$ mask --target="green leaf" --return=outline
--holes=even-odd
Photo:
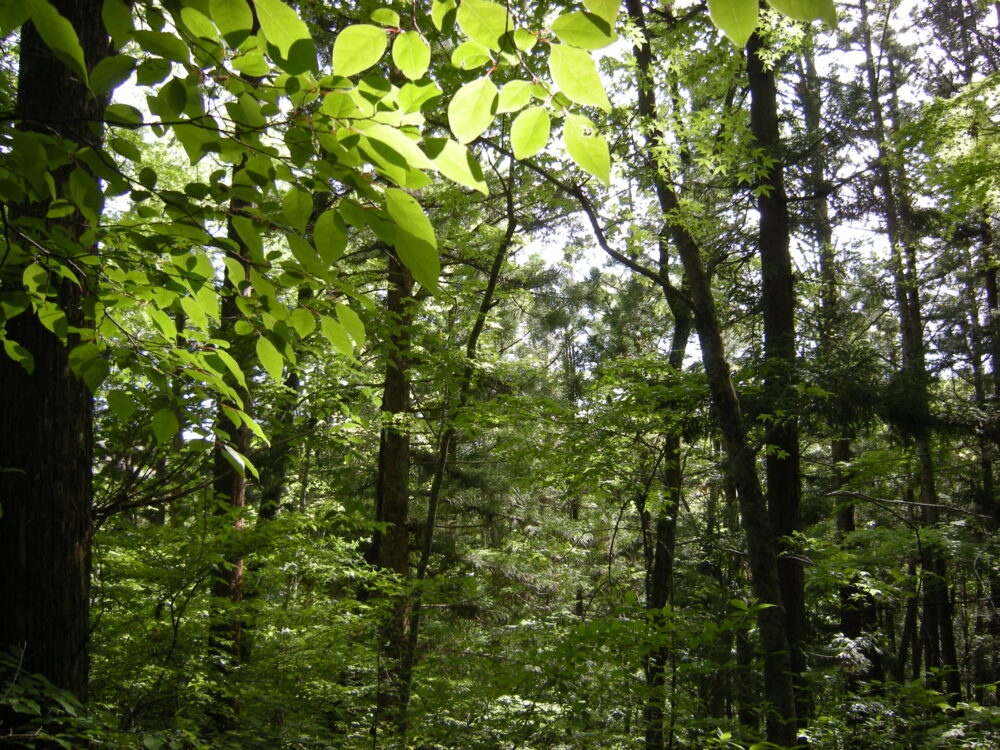
[[[437,290],[437,283],[440,272],[440,261],[436,249],[425,242],[414,237],[403,229],[397,228],[394,243],[399,258],[411,271],[415,279],[426,288],[432,291]]]
[[[96,94],[109,93],[130,77],[136,65],[136,60],[129,55],[115,55],[101,60],[90,73],[90,88]]]
[[[366,338],[364,325],[357,313],[347,305],[337,303],[336,306],[337,317],[340,323],[349,334],[354,341],[359,352],[364,346]]]
[[[371,12],[369,16],[371,20],[384,26],[398,29],[401,26],[399,14],[395,11],[389,8],[379,8]]]
[[[63,16],[46,0],[26,0],[30,18],[39,35],[55,56],[63,62],[86,84],[88,80],[83,50],[75,30],[70,22]]]
[[[433,0],[432,7],[432,21],[436,29],[445,33],[449,32],[454,23],[456,5],[454,0]]]
[[[141,124],[143,120],[141,113],[136,107],[122,103],[115,103],[108,106],[105,110],[105,121],[114,125],[133,126]]]
[[[550,133],[550,118],[548,112],[545,108],[536,106],[526,109],[518,115],[511,127],[510,136],[513,151],[516,159],[524,159],[529,158],[543,149],[548,141]]]
[[[176,62],[187,63],[189,58],[189,51],[187,45],[175,35],[164,32],[145,30],[132,31],[132,37],[144,51]]]
[[[323,335],[327,339],[337,352],[347,357],[353,357],[353,347],[350,338],[340,324],[327,316],[320,316],[320,325]]]
[[[417,80],[425,74],[429,66],[431,57],[430,48],[418,32],[414,31],[408,31],[396,36],[392,49],[392,57],[395,64],[406,77],[412,80]]]
[[[465,34],[474,41],[494,50],[499,50],[501,46],[500,38],[514,30],[513,20],[504,6],[487,0],[462,0],[457,13],[457,20],[460,27]]]
[[[300,232],[304,231],[313,210],[313,200],[311,194],[300,187],[293,185],[284,195],[282,201],[282,213],[288,224]]]
[[[379,123],[374,123],[362,131],[365,138],[376,141],[388,147],[392,153],[388,153],[383,149],[377,149],[384,158],[411,169],[430,169],[432,164],[416,143],[399,130]]]
[[[181,10],[181,20],[194,37],[205,39],[215,42],[219,42],[219,36],[214,25],[208,17],[199,10],[193,7],[183,7]]]
[[[348,238],[346,225],[338,213],[333,209],[328,209],[319,216],[314,225],[313,236],[317,251],[322,259],[328,266],[332,266],[341,256],[346,248]]]
[[[514,38],[515,46],[522,51],[529,51],[538,43],[538,37],[534,33],[522,28],[515,29]]]
[[[433,228],[417,201],[403,190],[388,188],[385,192],[387,211],[396,225],[395,246],[400,259],[412,272],[416,280],[430,290],[436,289],[438,277],[440,273],[440,263],[436,249],[437,244]]]
[[[209,14],[228,45],[233,48],[237,47],[250,35],[253,25],[253,14],[246,0],[209,0]]]
[[[796,20],[808,22],[818,19],[822,20],[831,28],[837,25],[837,13],[833,0],[767,0],[770,6],[786,16]]]
[[[101,15],[105,27],[113,42],[115,48],[119,49],[124,46],[134,28],[132,15],[131,11],[122,0],[103,0]]]
[[[606,111],[611,109],[595,64],[589,53],[583,50],[563,44],[552,44],[550,52],[549,68],[553,79],[565,95],[578,104],[594,106]]]
[[[255,6],[262,31],[270,44],[278,48],[284,60],[275,60],[283,70],[294,76],[316,68],[316,51],[307,27],[294,10],[280,0],[255,0]]]
[[[504,84],[499,93],[497,114],[516,112],[526,106],[531,101],[531,90],[532,82],[524,80],[513,80]]]
[[[742,49],[746,44],[757,25],[759,13],[758,0],[708,0],[708,5],[711,18],[713,22],[735,46]]]
[[[561,41],[579,48],[590,50],[600,49],[612,43],[615,39],[611,26],[603,17],[587,12],[573,12],[560,15],[552,25],[551,29]]]
[[[452,53],[451,58],[451,62],[452,66],[462,70],[471,70],[482,66],[491,60],[491,55],[489,49],[479,43],[472,41],[466,41],[456,47]]]
[[[22,282],[26,290],[30,294],[44,294],[48,286],[49,280],[48,272],[40,265],[36,263],[32,263],[25,267],[22,273]]]
[[[404,191],[396,188],[386,188],[385,193],[387,211],[394,222],[406,232],[436,248],[437,244],[433,228],[416,199]]]
[[[492,121],[498,99],[498,89],[488,77],[482,77],[466,84],[457,91],[448,106],[448,117],[449,125],[457,140],[463,144],[474,140],[485,131]]]
[[[488,188],[478,161],[468,148],[450,139],[430,139],[427,144],[430,155],[438,172],[457,183],[476,190],[485,195],[489,194]]]
[[[152,415],[151,424],[155,437],[158,443],[163,444],[170,442],[179,431],[180,427],[177,417],[169,408],[161,408]]]
[[[136,162],[140,162],[142,158],[141,152],[132,142],[120,137],[113,137],[109,140],[109,144],[114,151],[128,160]]]
[[[282,383],[283,365],[284,361],[282,356],[278,350],[270,340],[265,335],[258,335],[255,346],[258,359],[271,378],[277,383]]]
[[[603,136],[596,132],[593,123],[585,117],[574,114],[568,114],[564,129],[564,139],[567,151],[574,162],[585,171],[601,180],[606,185],[610,185],[610,158],[607,144]]]
[[[35,364],[33,356],[25,347],[13,340],[9,339],[4,339],[3,343],[6,354],[14,361],[21,365],[29,375],[33,374]]]
[[[293,326],[300,338],[305,339],[314,331],[316,326],[314,316],[309,310],[302,308],[297,308],[290,314],[290,320]]]
[[[107,393],[106,400],[110,409],[117,417],[123,421],[128,421],[137,408],[137,405],[134,400],[127,392],[120,390],[112,390]]]
[[[385,52],[388,43],[385,30],[375,26],[363,24],[349,26],[339,33],[334,43],[332,62],[335,75],[348,77],[368,69],[377,63]]]
[[[306,240],[294,234],[287,234],[286,238],[293,256],[308,273],[321,278],[325,276],[327,270],[321,262],[319,257],[316,252]]]
[[[592,13],[602,18],[613,26],[617,18],[621,0],[584,0],[584,6]]]

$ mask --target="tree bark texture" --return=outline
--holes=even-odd
[[[747,46],[747,65],[751,99],[751,131],[756,141],[773,162],[761,180],[757,202],[759,216],[758,253],[761,265],[765,371],[765,391],[773,420],[767,432],[766,477],[766,496],[772,531],[779,539],[779,545],[787,548],[790,538],[801,526],[801,483],[797,408],[796,397],[795,300],[790,250],[790,227],[778,122],[777,91],[774,73],[766,68],[761,58],[762,44],[759,35],[753,34]],[[787,551],[778,558],[778,574],[787,620],[786,626],[796,693],[796,717],[801,727],[811,712],[811,701],[803,676],[806,670],[805,651],[806,622],[803,567],[799,559]]]
[[[386,300],[387,321],[385,386],[383,390],[382,409],[388,421],[381,430],[376,491],[376,521],[384,526],[374,537],[374,563],[405,580],[409,577],[409,532],[407,524],[409,508],[410,440],[407,422],[410,409],[410,326],[412,322],[412,277],[392,250],[388,268],[389,288]],[[378,706],[379,721],[384,720],[399,737],[405,737],[410,688],[407,652],[409,620],[409,595],[392,596],[389,614],[381,629]]]
[[[35,359],[32,374],[0,353],[0,417],[7,428],[0,435],[0,650],[16,649],[23,653],[22,670],[41,673],[57,687],[69,690],[83,701],[87,698],[91,516],[92,398],[88,387],[71,372],[67,352],[80,339],[72,334],[64,344],[28,310],[7,322],[7,336],[29,350]],[[51,53],[29,22],[21,33],[16,109],[20,129],[67,139],[80,147],[100,145],[102,116],[108,97],[94,97],[69,69]],[[76,29],[88,68],[110,53],[110,44],[100,19],[100,0],[53,0],[53,5]],[[70,326],[89,328],[82,310],[88,280],[80,277],[79,284],[55,280],[56,301],[66,314]],[[19,228],[45,248],[49,231],[61,233],[70,241],[78,241],[87,224],[78,213],[63,220],[36,223],[37,231],[23,225]],[[48,203],[9,206],[8,221],[16,225],[19,218],[44,218]],[[20,289],[22,267],[0,268],[3,290]],[[56,190],[62,195],[70,170],[62,168],[53,174]]]

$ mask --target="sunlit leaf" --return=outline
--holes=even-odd
[[[518,115],[511,127],[510,138],[515,158],[520,159],[530,158],[543,149],[548,141],[550,133],[550,118],[547,109],[538,106],[526,109]]]
[[[713,22],[735,46],[743,49],[757,25],[759,10],[758,0],[708,0],[708,5],[711,18]]]
[[[496,109],[498,94],[497,88],[489,78],[483,77],[466,84],[457,91],[448,106],[448,117],[449,125],[459,143],[467,143],[479,137],[491,123]]]
[[[603,136],[596,132],[594,126],[587,118],[574,114],[568,114],[566,120],[564,132],[564,140],[567,151],[575,163],[585,171],[601,180],[606,185],[610,184],[610,157],[607,144]]]
[[[552,44],[550,51],[549,67],[552,76],[562,92],[573,101],[579,104],[594,106],[607,111],[611,108],[595,64],[589,53],[581,49],[563,44]]]
[[[332,62],[334,73],[340,76],[348,77],[368,69],[379,61],[387,48],[387,35],[384,29],[371,25],[361,24],[349,26],[339,33],[334,43]]]

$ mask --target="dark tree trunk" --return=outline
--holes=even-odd
[[[35,370],[30,374],[2,353],[0,362],[0,492],[0,650],[16,649],[23,655],[22,671],[41,673],[56,686],[70,691],[81,700],[87,700],[91,513],[92,399],[89,389],[71,372],[67,353],[80,338],[74,333],[63,343],[28,311],[7,322],[7,336],[32,353]],[[29,23],[22,28],[16,106],[19,129],[63,137],[80,146],[99,145],[102,135],[99,125],[108,97],[94,97],[64,64],[56,59]],[[111,51],[100,17],[101,0],[53,0],[53,5],[76,29],[89,69]],[[85,329],[92,327],[80,308],[88,292],[86,277],[77,284],[55,279],[56,301],[67,315],[69,325]],[[8,221],[16,223],[20,217],[45,217],[48,203],[8,206]],[[84,218],[77,214],[58,222],[58,230],[75,242],[86,228]],[[8,263],[2,270],[2,290],[20,290],[22,265]],[[45,233],[56,225],[54,221],[39,231],[22,226],[45,247]],[[55,189],[62,195],[69,170],[54,172]]]
[[[792,746],[797,742],[794,695],[785,614],[777,566],[778,553],[755,463],[755,454],[750,445],[738,397],[733,387],[709,280],[697,242],[684,225],[666,220],[665,230],[680,257],[686,283],[687,301],[691,306],[714,410],[720,425],[728,459],[729,472],[737,491],[743,527],[747,537],[753,592],[760,603],[770,605],[758,610],[757,618],[765,660],[765,697],[771,708],[767,717],[767,740],[778,745]],[[639,112],[653,124],[658,118],[651,54],[641,1],[627,0],[627,7],[643,36],[635,51],[639,76],[637,96]],[[681,208],[678,197],[658,168],[655,186],[659,204],[666,218]],[[663,272],[667,263],[661,259],[661,284],[668,297],[676,295]],[[653,125],[649,138],[654,148],[664,143],[663,133]]]
[[[409,429],[406,423],[410,409],[410,327],[412,320],[412,277],[393,251],[390,251],[388,272],[389,288],[386,300],[386,366],[382,408],[388,422],[381,430],[376,491],[376,521],[385,526],[374,534],[373,563],[396,574],[402,582],[409,578],[409,532],[407,523],[409,510],[410,445]],[[410,685],[407,654],[409,618],[409,596],[405,594],[391,598],[390,612],[381,628],[378,703],[378,722],[385,721],[399,738],[406,737]]]
[[[227,677],[245,658],[244,624],[239,605],[243,599],[245,562],[240,536],[245,524],[244,513],[247,501],[247,481],[245,475],[231,464],[222,443],[227,444],[244,456],[248,454],[251,431],[244,425],[235,423],[219,403],[217,408],[216,425],[216,446],[213,453],[213,490],[216,503],[214,515],[232,528],[221,530],[223,560],[213,570],[211,588],[213,598],[208,647],[211,666],[216,673],[220,689],[212,713],[216,728],[223,731],[232,727],[240,708],[238,695],[226,689]],[[248,278],[250,251],[230,221],[228,236],[239,248],[228,255],[243,267],[244,278],[232,279],[227,265],[221,298],[219,338],[230,343],[230,351],[245,373],[249,368],[249,341],[235,332],[235,323],[244,317],[238,306],[239,288]],[[240,395],[242,403],[225,405],[250,410],[250,395],[229,376],[230,383]],[[231,208],[234,212],[247,206],[238,199],[233,199]],[[235,176],[243,167],[238,165],[233,170]]]
[[[761,264],[766,398],[774,418],[767,432],[766,477],[766,496],[772,532],[779,538],[779,545],[786,546],[794,533],[800,530],[801,484],[797,408],[795,389],[797,374],[795,339],[795,303],[790,250],[790,227],[778,122],[777,93],[774,72],[765,68],[760,56],[763,44],[755,33],[747,45],[747,64],[751,98],[751,131],[756,141],[774,162],[761,182],[757,205],[760,218],[758,241],[758,252]],[[803,567],[798,557],[786,552],[778,558],[779,581],[786,614],[786,625],[796,697],[796,717],[800,727],[805,725],[811,710],[811,700],[803,678],[806,670],[804,642],[806,626]]]

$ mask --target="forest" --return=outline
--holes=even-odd
[[[999,748],[1000,733],[1000,3],[962,0],[0,0],[0,746],[19,748],[682,750]]]

